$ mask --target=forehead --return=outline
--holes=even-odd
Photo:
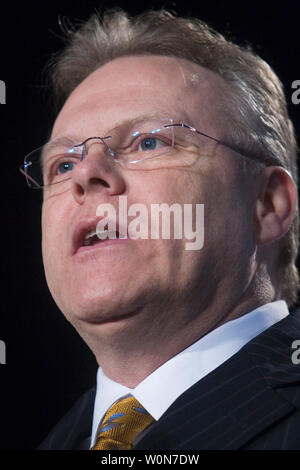
[[[70,95],[57,118],[52,131],[52,138],[69,135],[75,138],[84,138],[94,132],[103,132],[129,119],[134,119],[141,115],[158,113],[166,117],[189,121],[188,123],[201,128],[202,132],[211,132],[220,134],[223,120],[220,115],[223,91],[226,85],[222,78],[209,70],[185,60],[169,57],[148,55],[119,58],[104,65],[88,76]]]

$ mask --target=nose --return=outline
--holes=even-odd
[[[93,193],[99,193],[104,191],[107,194],[112,196],[122,194],[125,190],[125,182],[123,172],[120,166],[115,162],[105,153],[106,147],[104,144],[98,141],[92,144],[89,148],[88,153],[82,162],[76,165],[75,169],[72,171],[71,186],[72,195],[77,203],[82,205],[89,194]]]

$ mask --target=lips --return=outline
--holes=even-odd
[[[120,238],[119,226],[117,222],[111,223],[108,221],[106,225],[101,227],[97,227],[102,218],[97,216],[96,218],[86,219],[80,221],[75,228],[73,235],[72,244],[72,251],[74,255],[77,251],[83,247],[89,247],[103,242],[108,239],[112,240]],[[115,226],[116,230],[108,229]],[[124,235],[121,235],[122,238],[125,238]]]

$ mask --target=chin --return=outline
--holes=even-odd
[[[123,296],[120,288],[117,291],[103,292],[95,294],[85,291],[82,296],[78,291],[74,295],[70,296],[71,302],[62,302],[60,307],[59,302],[58,304],[61,310],[69,321],[73,324],[85,323],[98,324],[116,322],[120,322],[134,315],[136,311],[140,309],[140,305],[123,294]]]

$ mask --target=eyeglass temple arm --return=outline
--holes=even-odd
[[[20,172],[25,176],[27,183],[29,187],[33,187],[35,189],[41,189],[42,187],[39,183],[26,172],[24,164],[19,167]],[[34,186],[31,185],[30,182],[33,183]]]
[[[204,133],[199,131],[193,127],[183,123],[175,123],[177,124],[172,124],[165,126],[168,127],[175,126],[179,127],[183,127],[188,129],[196,133],[204,136],[230,149],[244,157],[253,160],[257,161],[261,163],[265,163],[261,160],[261,158],[255,155],[251,154],[248,153],[243,150],[239,149],[239,147],[231,145],[224,141],[215,138]],[[272,162],[271,164],[278,166],[283,166],[282,164],[275,159],[274,158],[270,158],[270,162]]]

